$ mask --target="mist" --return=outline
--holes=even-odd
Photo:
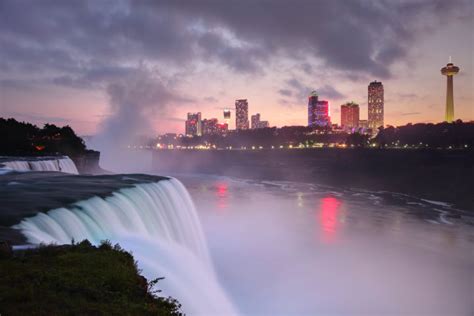
[[[407,205],[389,203],[376,194],[350,192],[299,183],[238,180],[230,177],[180,177],[187,185],[200,215],[220,281],[243,315],[318,315],[467,315],[471,309],[469,296],[473,293],[469,280],[473,261],[468,240],[469,228],[454,222],[449,225],[435,224],[419,220],[414,216],[403,212]]]
[[[101,167],[107,170],[117,172],[145,172],[151,167],[151,157],[146,152],[130,150],[130,146],[137,144],[140,139],[153,137],[156,133],[156,119],[165,115],[170,111],[172,103],[183,99],[179,97],[168,88],[165,81],[153,70],[148,68],[143,64],[118,79],[107,83],[104,91],[108,97],[108,113],[100,124],[99,131],[91,140],[89,146],[101,152]]]

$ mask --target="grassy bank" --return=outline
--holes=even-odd
[[[93,247],[87,240],[78,244],[63,246],[46,246],[35,249],[12,253],[2,252],[0,260],[0,315],[180,315],[178,302],[170,298],[162,298],[154,296],[154,287],[159,280],[148,281],[140,275],[132,256],[118,246],[113,247],[107,242],[98,247]]]

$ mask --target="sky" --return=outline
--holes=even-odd
[[[361,107],[361,119],[367,119],[367,85],[374,80],[382,81],[385,89],[385,123],[392,125],[421,122],[439,122],[443,120],[446,92],[446,78],[439,73],[450,57],[461,70],[454,78],[455,118],[465,121],[474,120],[474,35],[473,1],[455,0],[366,1],[346,0],[271,0],[124,1],[100,1],[0,0],[0,115],[41,125],[48,122],[60,125],[70,125],[81,135],[93,135],[107,129],[127,133],[146,133],[183,132],[187,112],[202,112],[202,117],[223,119],[223,108],[234,109],[235,99],[248,99],[250,115],[259,112],[262,120],[269,120],[271,126],[307,125],[307,95],[315,89],[321,98],[330,101],[332,123],[340,123],[340,105],[348,101],[358,102]]]

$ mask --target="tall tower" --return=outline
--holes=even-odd
[[[247,99],[241,99],[235,101],[236,113],[236,129],[239,130],[244,130],[249,129],[248,110],[248,103]]]
[[[445,117],[445,121],[449,123],[453,122],[454,118],[454,110],[453,87],[453,76],[457,74],[459,72],[460,68],[456,66],[450,61],[446,66],[441,69],[441,74],[447,76],[447,87],[446,104]]]
[[[368,89],[368,128],[372,129],[372,133],[375,134],[380,126],[384,126],[384,90],[383,86],[381,82],[374,81],[369,84]]]

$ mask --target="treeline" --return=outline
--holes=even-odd
[[[41,155],[62,154],[71,156],[80,155],[86,151],[86,147],[83,139],[77,136],[70,126],[59,127],[53,124],[45,124],[42,129],[32,124],[24,122],[19,122],[12,118],[6,119],[0,117],[0,155]]]
[[[335,133],[328,129],[318,129],[302,126],[287,126],[289,127],[276,128],[276,127],[251,130],[243,130],[233,131],[224,136],[220,135],[209,135],[190,137],[182,137],[176,142],[171,139],[164,137],[160,140],[165,144],[175,144],[183,146],[195,146],[207,144],[212,144],[219,148],[223,148],[230,147],[234,148],[260,146],[267,148],[271,147],[286,146],[292,145],[296,146],[300,144],[311,146],[315,144],[344,143],[347,139],[349,134],[342,132]],[[366,141],[369,138],[364,136]]]
[[[423,124],[409,124],[397,127],[390,126],[385,128],[381,128],[373,141],[377,145],[382,147],[405,146],[413,146],[435,148],[472,148],[474,145],[474,122],[463,122],[459,120],[453,123]]]
[[[190,137],[175,137],[175,135],[165,135],[152,142],[166,145],[185,146],[213,145],[217,148],[235,148],[259,146],[266,148],[282,146],[301,146],[312,147],[316,145],[343,144],[350,147],[382,147],[451,148],[472,148],[474,144],[474,122],[463,122],[459,120],[453,123],[423,124],[409,124],[397,127],[389,126],[385,128],[380,128],[377,136],[372,139],[370,135],[357,133],[350,133],[339,131],[333,131],[329,129],[318,129],[301,126],[293,126],[278,128],[265,128],[261,129],[232,131],[226,135],[210,135]]]

